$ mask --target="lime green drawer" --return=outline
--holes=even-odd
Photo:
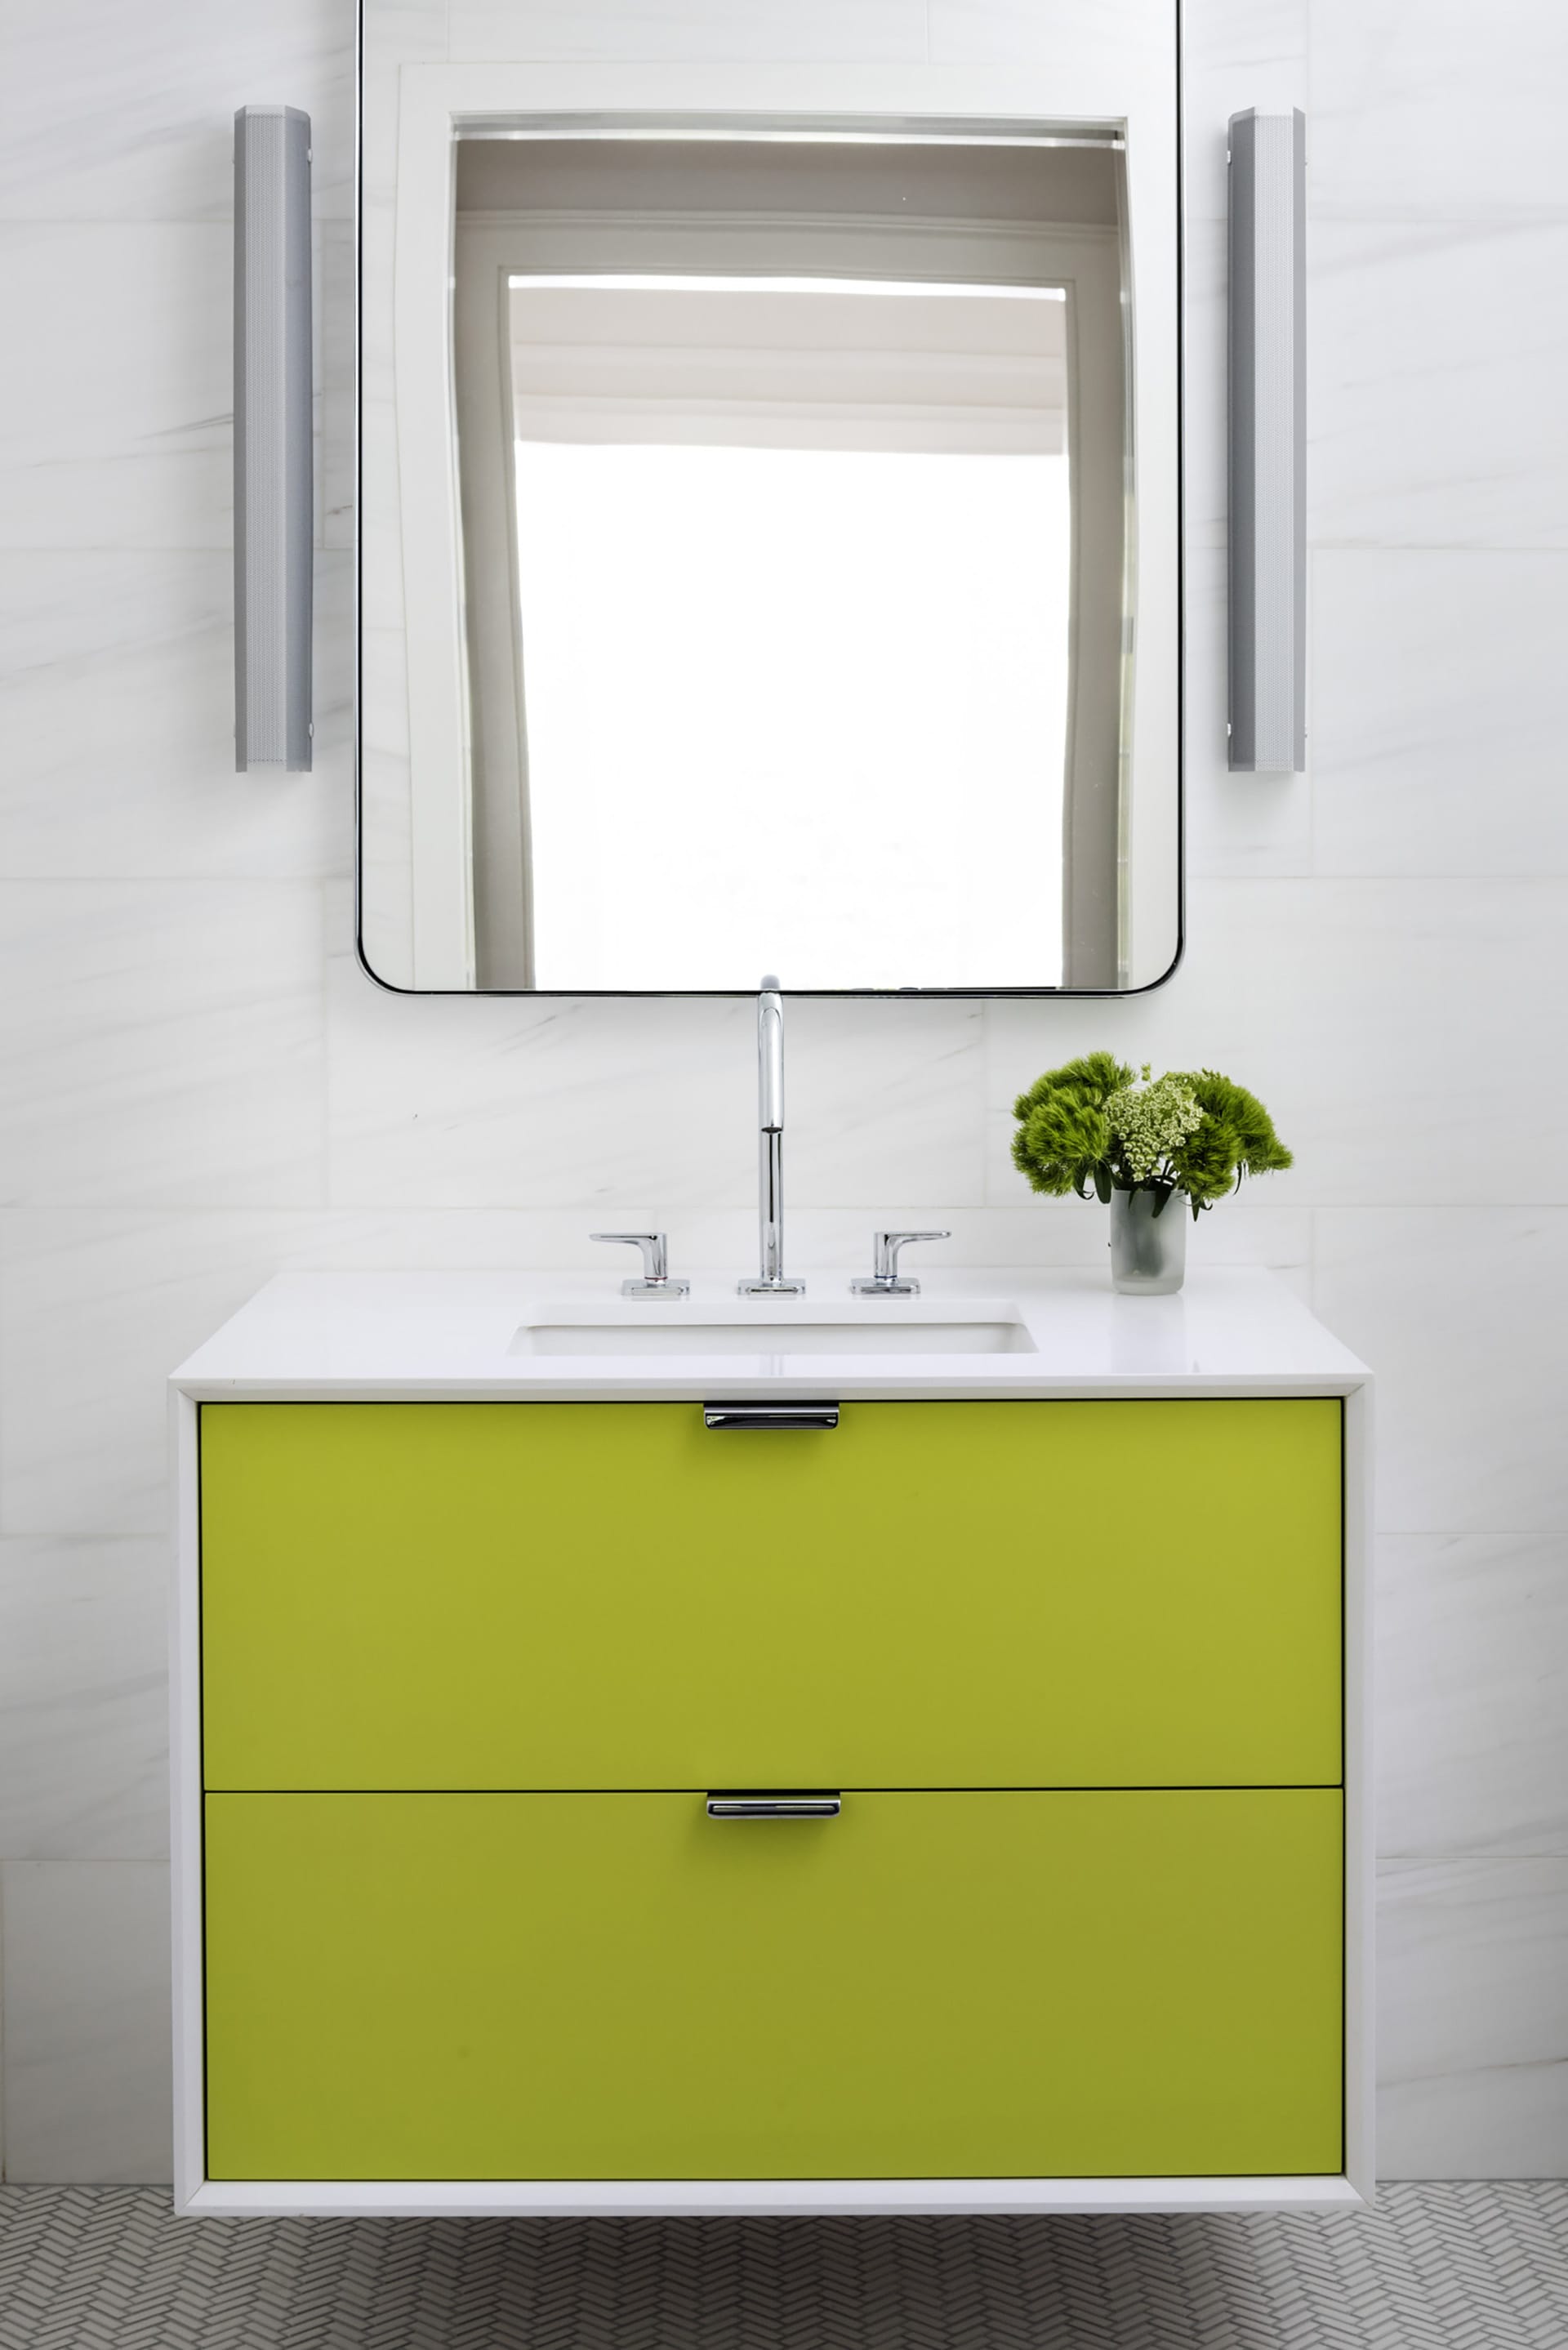
[[[1334,1790],[847,1794],[839,1819],[716,1825],[698,1794],[215,1795],[206,1801],[208,2170],[214,2179],[852,2178],[1336,2173],[1342,2166],[1341,1799]]]
[[[697,1404],[207,1405],[201,1414],[204,1770],[214,1789],[625,1789],[762,1783],[951,1786],[1334,1784],[1341,1776],[1341,1428],[1337,1401],[851,1403],[833,1432],[707,1431]]]

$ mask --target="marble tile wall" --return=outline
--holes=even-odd
[[[848,1258],[887,1215],[952,1223],[951,1262],[1092,1262],[1104,1241],[1094,1211],[1033,1203],[1007,1165],[1008,1101],[1051,1058],[1104,1040],[1129,1056],[1229,1064],[1271,1098],[1300,1166],[1199,1228],[1198,1259],[1273,1265],[1378,1369],[1384,2169],[1393,2175],[1568,2173],[1568,1452],[1563,1446],[1568,1193],[1555,1047],[1568,888],[1568,801],[1552,683],[1568,597],[1568,459],[1560,282],[1568,238],[1568,30],[1549,0],[1188,0],[1192,218],[1190,952],[1168,989],[1117,1006],[801,1006],[792,1028],[796,1230],[805,1253]],[[734,1006],[410,1003],[371,988],[352,959],[349,694],[351,0],[169,0],[155,18],[98,0],[11,11],[0,105],[0,303],[26,323],[0,389],[0,1753],[6,2163],[14,2178],[103,2180],[168,2175],[161,1574],[168,1520],[161,1380],[169,1367],[275,1268],[311,1265],[586,1263],[589,1226],[658,1216],[688,1262],[742,1261],[752,1241],[749,1037]],[[231,774],[228,222],[232,109],[268,99],[314,114],[322,318],[317,767],[308,779]],[[1296,103],[1312,120],[1313,772],[1288,782],[1230,777],[1223,767],[1223,119],[1237,105]],[[1035,0],[384,0],[431,53],[483,54],[502,5],[541,56],[1006,58],[1041,37]]]

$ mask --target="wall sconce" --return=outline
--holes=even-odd
[[[311,685],[314,504],[312,425],[312,321],[309,117],[296,109],[252,105],[235,116],[234,493],[236,769],[269,763],[299,772],[312,767]]]
[[[1229,591],[1230,639],[1229,765],[1234,771],[1290,773],[1305,766],[1305,129],[1302,110],[1270,115],[1248,109],[1230,120]]]

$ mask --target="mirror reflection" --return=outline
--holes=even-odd
[[[378,970],[406,961],[414,984],[572,993],[749,991],[770,967],[795,992],[1115,989],[1164,975],[1175,943],[1177,804],[1174,401],[1139,419],[1137,384],[1173,388],[1175,212],[1142,197],[1147,246],[1137,244],[1127,124],[1110,118],[1016,123],[462,115],[406,104],[398,134],[393,245],[370,237],[366,315],[390,317],[389,369],[367,348],[367,530],[393,480],[401,584],[369,565],[361,868],[367,951]],[[1147,248],[1147,298],[1134,303],[1133,254]],[[431,206],[443,180],[452,207],[444,235]],[[408,749],[400,750],[399,681],[407,680]]]
[[[472,736],[474,963],[481,985],[569,991],[743,987],[762,961],[804,989],[1025,986],[1061,983],[1068,859],[1101,864],[1098,949],[1113,957],[1123,472],[1127,456],[1117,151],[1106,142],[1014,151],[638,144],[577,161],[521,141],[479,140],[460,150],[457,225],[459,462],[469,540],[466,650],[472,693],[514,722]],[[1095,530],[1083,569],[1105,574],[1105,637],[1075,604],[1075,527]],[[1085,698],[1083,765],[1075,778],[1067,727],[1075,682]],[[500,371],[504,403],[464,396],[467,373]],[[594,197],[587,213],[561,207],[568,173]],[[912,191],[936,215],[898,217]]]
[[[510,281],[518,650],[526,748],[522,879],[476,941],[491,983],[592,990],[742,984],[762,952],[800,985],[898,988],[923,975],[1026,986],[1059,969],[1071,525],[1065,394],[1065,287],[934,286],[893,280],[653,277]],[[997,881],[1009,870],[1030,875],[1033,922],[996,935]],[[670,888],[692,917],[670,921]]]

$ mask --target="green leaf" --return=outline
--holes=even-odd
[[[1173,1195],[1172,1190],[1168,1187],[1158,1190],[1151,1214],[1153,1220],[1158,1220],[1164,1211]]]
[[[1104,1159],[1096,1162],[1094,1169],[1094,1180],[1096,1192],[1101,1202],[1108,1204],[1112,1197],[1113,1182],[1110,1170]]]

